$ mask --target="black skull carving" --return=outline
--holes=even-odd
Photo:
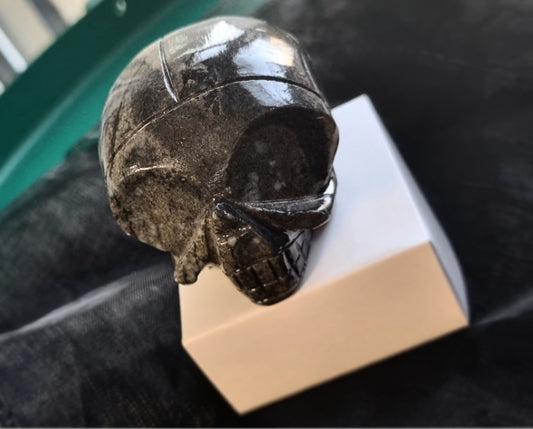
[[[172,254],[177,283],[193,283],[206,263],[217,263],[240,290],[257,304],[273,304],[289,296],[298,286],[305,268],[312,230],[329,220],[335,191],[335,180],[332,165],[339,135],[327,104],[312,77],[305,54],[292,36],[256,19],[237,17],[224,17],[209,20],[175,31],[141,51],[123,71],[112,88],[104,110],[100,151],[112,212],[123,229],[140,240]]]

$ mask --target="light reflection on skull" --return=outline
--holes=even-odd
[[[289,296],[298,286],[304,271],[310,244],[311,230],[327,222],[330,216],[335,190],[335,180],[332,165],[338,139],[337,129],[329,110],[310,73],[304,54],[293,37],[256,19],[225,17],[212,19],[177,31],[144,49],[123,71],[112,88],[104,110],[100,151],[112,211],[121,228],[140,240],[172,254],[177,283],[193,283],[206,263],[218,264],[240,290],[258,304],[273,304]]]

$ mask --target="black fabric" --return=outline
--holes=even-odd
[[[454,246],[467,280],[472,320],[470,328],[239,418],[199,371],[180,345],[179,304],[168,256],[126,237],[114,223],[107,205],[93,132],[64,161],[0,215],[0,425],[173,426],[450,426],[532,425],[533,421],[533,107],[533,1],[499,1],[314,1],[270,1],[257,15],[295,34],[310,52],[320,83],[333,106],[362,93],[369,94]]]

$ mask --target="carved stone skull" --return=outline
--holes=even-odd
[[[292,36],[256,19],[237,17],[224,17],[209,20],[175,31],[141,51],[121,73],[110,92],[103,114],[100,154],[112,211],[122,229],[142,241],[172,254],[177,283],[193,283],[206,263],[218,264],[241,291],[257,304],[273,304],[289,296],[298,286],[305,268],[312,230],[329,220],[334,196],[335,180],[332,164],[338,141],[338,133],[328,106],[311,75],[305,54]]]

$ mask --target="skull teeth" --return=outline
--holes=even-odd
[[[270,258],[262,260],[249,267],[236,271],[232,278],[239,289],[254,301],[263,304],[273,304],[283,299],[293,293],[299,285],[304,272],[310,247],[310,240],[311,232],[306,230],[296,232],[289,244],[282,249],[279,254]]]
[[[298,278],[299,281],[303,275],[310,249],[311,231],[307,230],[298,231],[298,232],[285,249],[283,255],[286,267],[290,270],[289,275]]]

